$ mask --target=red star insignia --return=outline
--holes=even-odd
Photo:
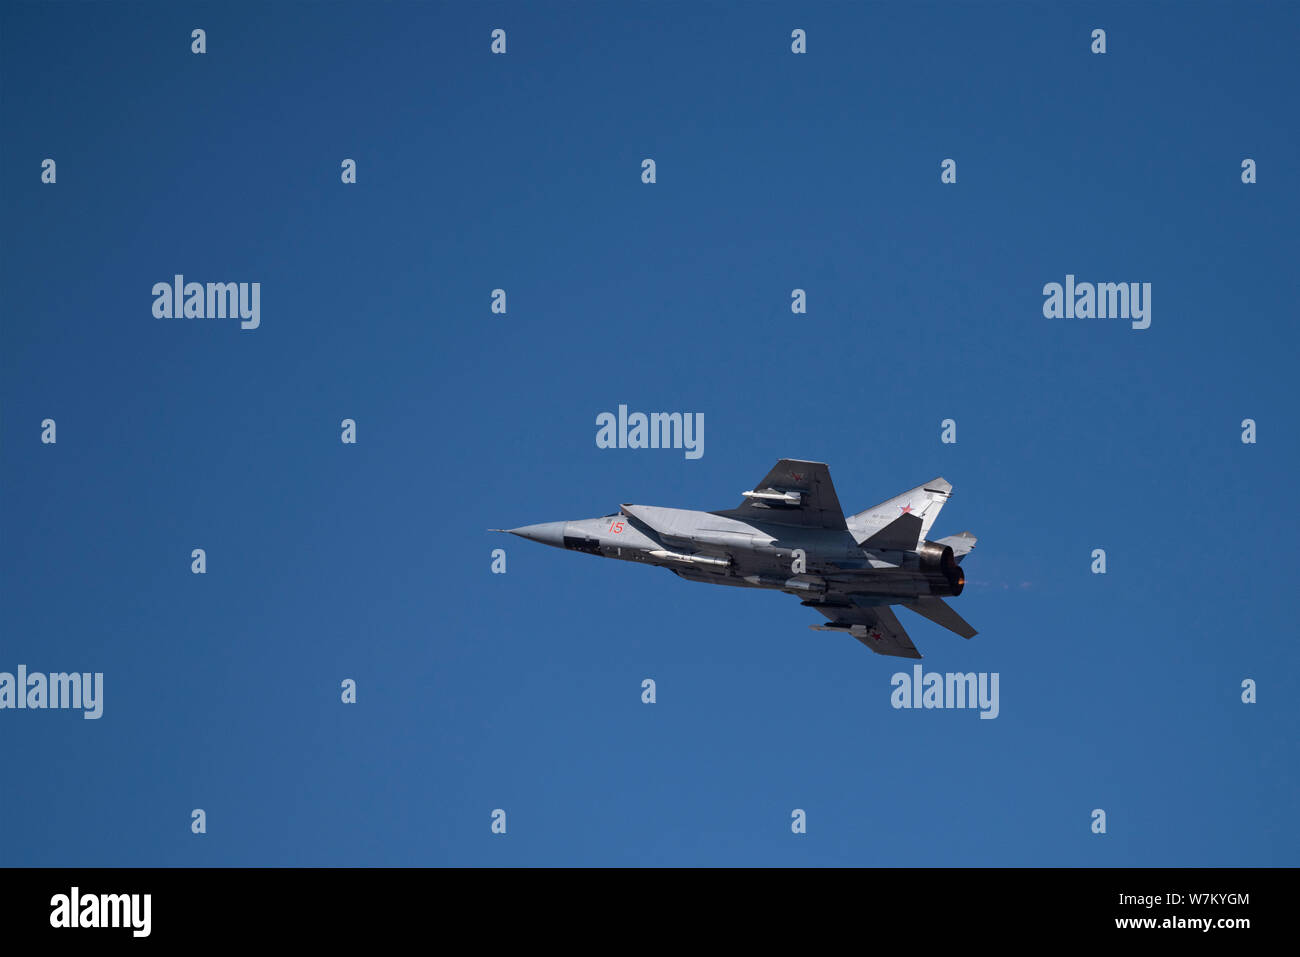
[[[907,514],[912,512],[912,508],[910,502],[903,506],[898,506],[901,514]]]
[[[804,475],[799,473],[793,473],[792,471],[791,475],[795,481],[802,482],[804,478]]]

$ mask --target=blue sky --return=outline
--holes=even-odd
[[[1293,5],[311,4],[7,4],[0,15],[0,282],[0,670],[104,672],[104,713],[1,711],[3,865],[1297,865],[1298,719],[1294,601],[1296,436],[1296,9]],[[927,670],[999,673],[1001,715],[892,709],[890,676],[912,663],[873,655],[786,595],[692,585],[665,572],[545,548],[485,529],[606,514],[623,502],[726,509],[784,456],[829,462],[845,510],[857,511],[940,474],[956,487],[934,533],[979,535],[956,608],[981,631],[969,643],[903,611]],[[179,272],[194,281],[260,281],[262,324],[153,318],[151,287]],[[1151,282],[1152,325],[1042,317],[1044,283],[1081,280]],[[706,452],[597,449],[595,418],[616,408],[703,413]],[[807,289],[808,315],[790,314],[793,288]],[[494,27],[507,30],[507,55],[488,53]],[[342,418],[357,420],[358,444],[339,442]],[[492,809],[507,810],[508,834],[490,834]],[[1258,421],[1258,444],[1240,442],[1242,418]],[[194,547],[207,550],[207,575],[189,573]],[[192,28],[207,30],[207,54],[190,54]],[[1107,30],[1107,54],[1088,52],[1094,27]],[[808,54],[789,52],[793,28],[807,30]],[[190,809],[206,810],[207,834],[190,833]],[[358,161],[358,183],[339,182],[344,157]],[[1107,575],[1090,573],[1092,549],[1107,550]],[[1258,161],[1258,184],[1241,184],[1244,157]],[[488,311],[496,287],[508,291],[507,315]],[[808,833],[791,834],[791,809],[807,811]],[[942,419],[957,420],[957,444],[940,443]],[[342,679],[358,682],[358,703],[340,703]],[[1258,681],[1258,704],[1240,702],[1244,678]],[[57,420],[57,445],[39,441],[44,418]],[[57,160],[57,183],[39,182],[43,158]],[[1107,834],[1090,833],[1092,809],[1107,811]],[[940,184],[940,161],[952,157],[959,181]],[[657,681],[657,704],[640,703],[644,677]],[[657,183],[640,182],[643,158],[656,159]]]

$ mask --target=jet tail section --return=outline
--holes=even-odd
[[[846,523],[858,544],[881,548],[913,549],[925,539],[952,491],[952,485],[939,477],[870,508],[847,518]],[[870,541],[879,535],[883,537],[875,541]],[[904,517],[913,521],[900,522]]]

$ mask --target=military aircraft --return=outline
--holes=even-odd
[[[953,488],[944,478],[935,479],[859,513],[844,516],[825,463],[782,458],[734,509],[711,512],[629,504],[604,517],[498,529],[536,542],[605,557],[665,567],[684,579],[715,584],[780,590],[794,595],[829,619],[828,624],[809,626],[815,630],[847,632],[877,654],[918,659],[922,657],[890,606],[898,604],[968,639],[977,631],[943,600],[961,594],[966,580],[959,564],[977,542],[969,531],[930,542],[926,537]]]

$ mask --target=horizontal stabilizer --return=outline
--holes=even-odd
[[[978,632],[941,598],[935,597],[922,597],[912,602],[904,603],[902,606],[969,640]]]
[[[963,532],[937,540],[937,544],[949,546],[953,549],[955,558],[959,562],[974,548],[977,541],[976,537],[968,531]]]

